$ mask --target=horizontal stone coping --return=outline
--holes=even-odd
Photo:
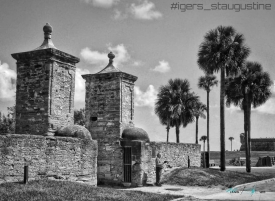
[[[110,73],[94,74],[86,74],[82,75],[83,79],[96,78],[96,79],[99,78],[114,77],[120,77],[129,79],[135,81],[137,80],[137,77],[133,75],[123,72],[108,72]]]
[[[17,60],[18,61],[28,61],[32,59],[39,58],[41,55],[42,54],[46,56],[50,59],[52,56],[56,56],[56,58],[63,60],[61,61],[66,61],[74,64],[79,62],[80,60],[80,59],[74,56],[60,50],[52,48],[48,48],[46,49],[36,50],[24,52],[15,53],[11,54],[13,58]]]
[[[6,134],[1,133],[0,136],[1,137],[5,137],[20,138],[24,138],[24,139],[28,138],[37,139],[45,139],[54,140],[69,141],[76,142],[80,140],[90,141],[92,142],[96,142],[96,140],[78,138],[74,137],[70,137],[66,136],[67,137],[57,136],[45,136],[39,135],[23,134]]]
[[[165,142],[152,141],[148,144],[160,144],[167,145],[165,144],[172,145],[189,145],[198,146],[202,146],[200,144],[190,143],[182,143],[170,142],[166,143],[168,142]]]

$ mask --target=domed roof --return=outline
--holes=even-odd
[[[139,140],[143,141],[150,142],[150,140],[146,131],[141,128],[133,127],[135,128],[127,128],[123,130],[122,137],[123,139],[132,140]]]

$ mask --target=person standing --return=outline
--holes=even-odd
[[[160,182],[162,170],[164,165],[165,164],[161,162],[161,155],[162,157],[161,153],[158,153],[155,162],[156,160],[156,184],[157,186],[161,186]]]

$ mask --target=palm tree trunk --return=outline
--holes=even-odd
[[[196,117],[196,144],[198,144],[198,117]]]
[[[232,150],[232,140],[230,140],[231,142],[231,152]]]
[[[206,168],[205,153],[205,139],[204,141],[204,162],[203,167]]]
[[[179,132],[180,134],[179,127],[180,126],[178,122],[176,122],[176,142],[179,143],[180,142],[179,137]]]
[[[220,95],[220,147],[221,145],[220,150],[220,171],[224,171],[226,170],[225,163],[225,121],[224,106],[225,88],[225,68],[223,65],[221,68],[221,78]]]
[[[171,127],[167,126],[167,144],[169,141],[169,132],[170,128]]]
[[[244,96],[244,104],[243,108],[244,112],[244,124],[245,140],[245,145],[246,161],[246,171],[249,172],[249,150],[248,133],[248,117],[247,113],[248,115],[247,109],[248,111],[248,102],[247,97],[248,99],[246,88],[244,92],[245,93]]]
[[[209,168],[210,164],[209,165],[210,157],[210,150],[209,135],[209,92],[211,91],[207,90],[207,150],[208,158],[206,166],[207,164],[207,168]]]
[[[251,144],[250,140],[251,142],[251,137],[250,133],[251,129],[251,117],[250,119],[251,113],[251,105],[249,97],[247,99],[248,104],[247,105],[247,132],[248,136],[247,143],[247,150],[248,154],[247,152],[248,157],[247,162],[248,162],[247,167],[247,172],[251,172],[251,165],[250,161],[251,157],[250,151],[251,153]]]

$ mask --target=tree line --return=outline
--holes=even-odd
[[[237,33],[233,27],[229,26],[221,26],[211,30],[205,34],[203,41],[199,46],[197,63],[199,68],[206,74],[198,79],[198,87],[207,91],[207,105],[205,106],[199,99],[198,95],[191,91],[188,79],[170,79],[166,85],[161,86],[157,95],[157,100],[155,104],[155,114],[159,117],[160,123],[166,126],[167,134],[167,143],[169,140],[169,130],[172,126],[176,128],[176,142],[180,143],[179,134],[179,130],[180,126],[185,127],[196,120],[196,139],[195,143],[198,143],[198,121],[199,117],[205,117],[203,113],[206,109],[207,117],[207,137],[200,138],[204,141],[207,140],[207,150],[210,154],[209,129],[209,94],[211,90],[218,82],[214,73],[220,73],[220,170],[225,172],[225,113],[224,115],[225,106],[235,105],[240,107],[244,113],[244,126],[246,153],[246,171],[251,173],[250,155],[251,145],[250,147],[251,131],[251,107],[255,108],[266,102],[271,95],[271,85],[273,84],[268,73],[263,71],[261,64],[257,62],[247,61],[251,49],[244,43],[245,41],[243,34]],[[231,144],[233,139],[230,138]]]

